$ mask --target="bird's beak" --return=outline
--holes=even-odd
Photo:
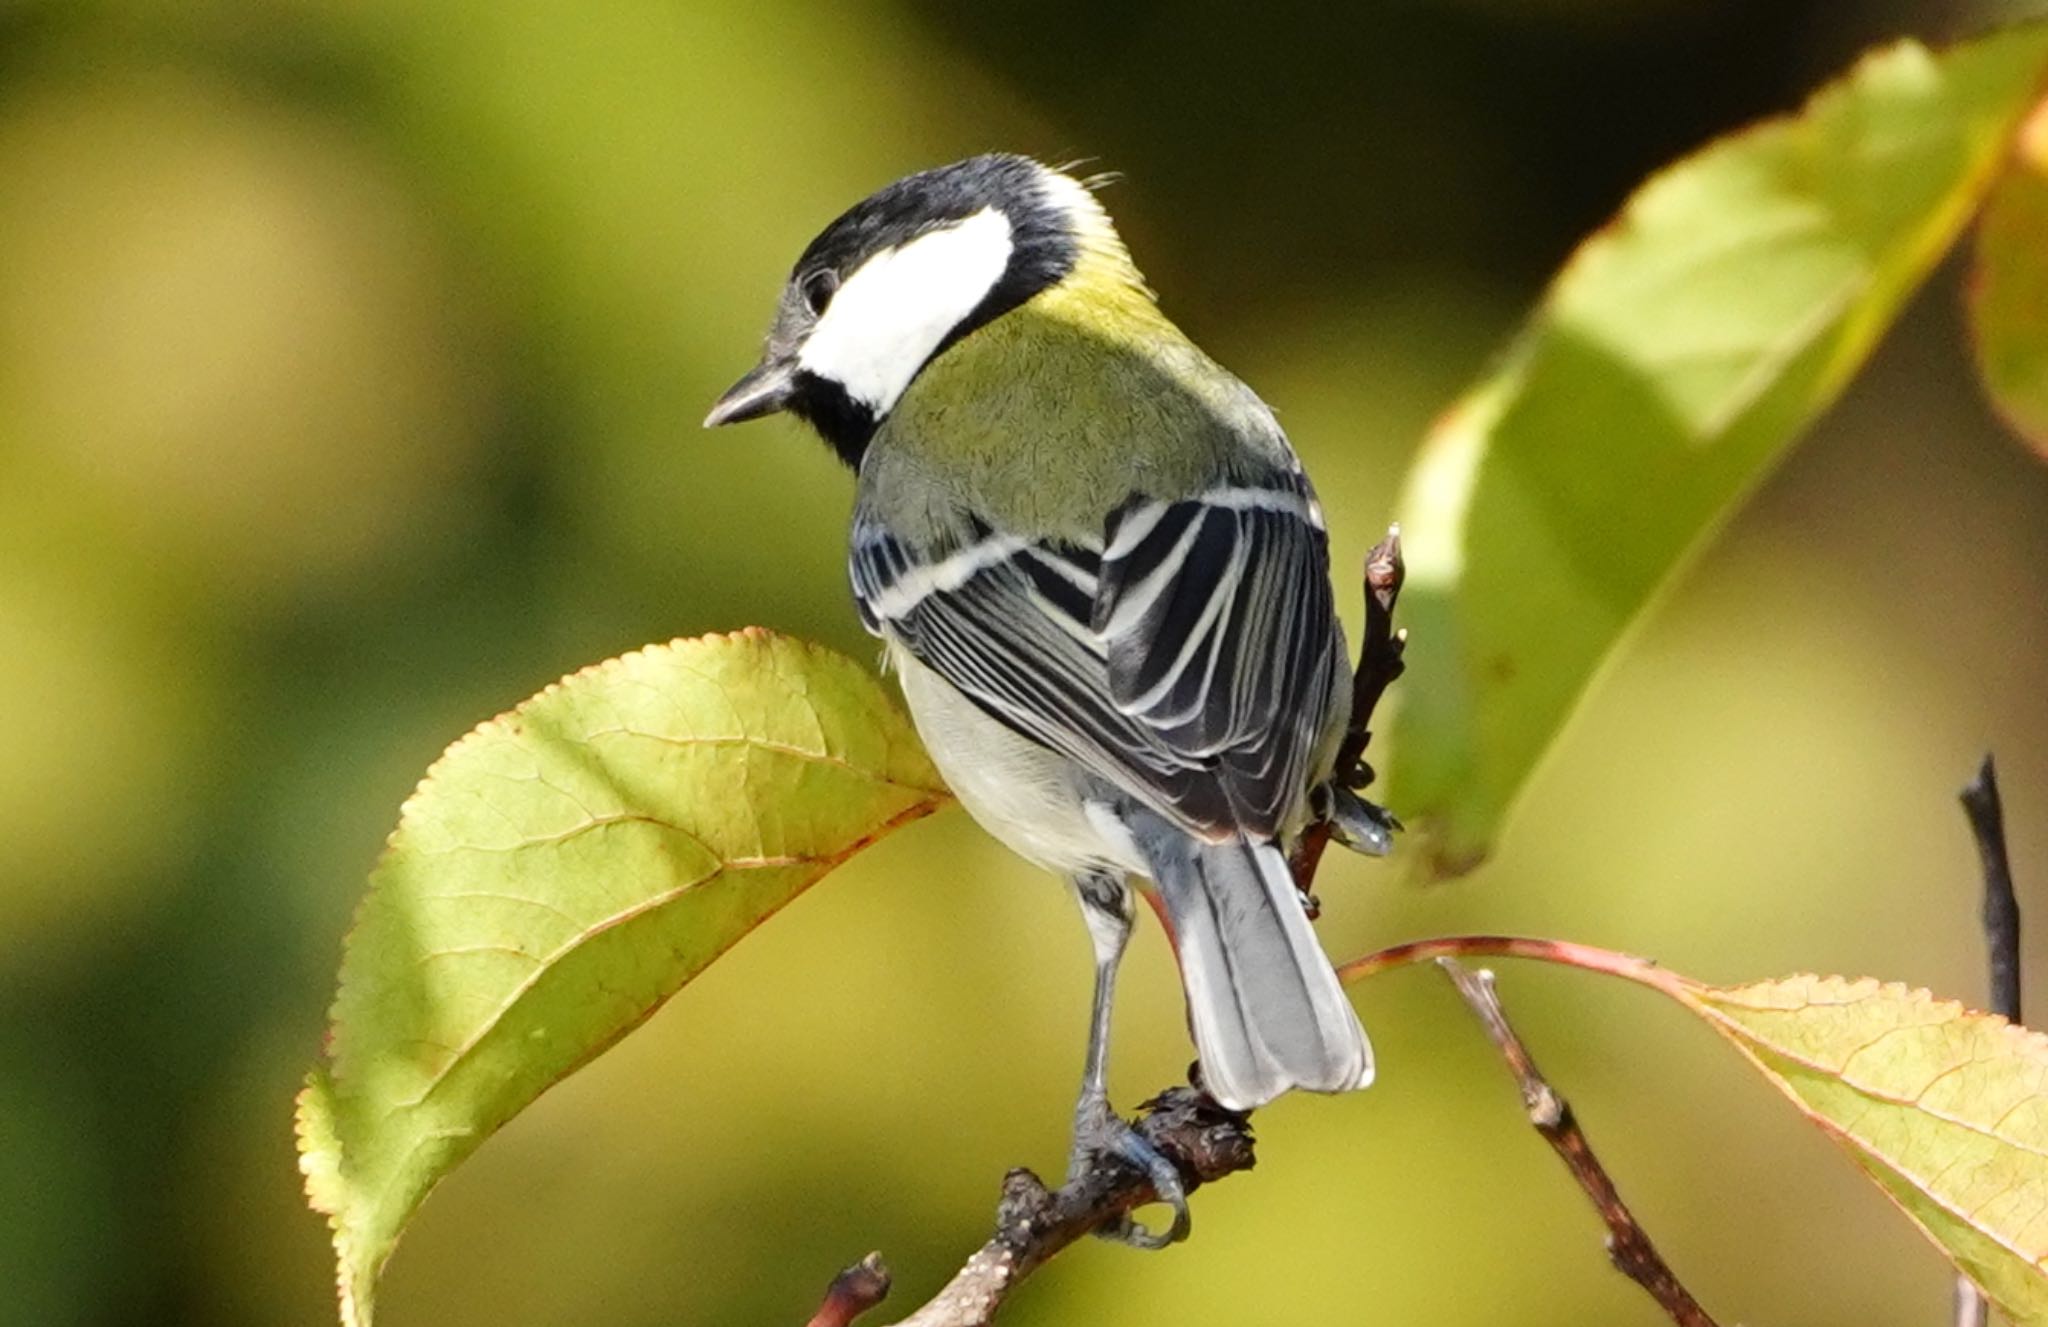
[[[786,361],[771,359],[763,362],[740,379],[719,398],[704,421],[706,428],[754,419],[778,412],[788,407],[794,393],[794,365]]]

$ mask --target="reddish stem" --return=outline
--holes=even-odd
[[[1495,935],[1470,935],[1431,938],[1403,943],[1349,961],[1337,967],[1339,978],[1347,985],[1384,971],[1438,959],[1509,957],[1546,962],[1619,977],[1683,1000],[1681,980],[1649,959],[1575,942],[1542,938]]]
[[[806,1327],[847,1327],[858,1317],[882,1302],[891,1287],[891,1276],[878,1253],[870,1253],[857,1263],[843,1270],[832,1282],[823,1301]]]

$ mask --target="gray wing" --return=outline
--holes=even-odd
[[[954,546],[919,552],[864,515],[856,518],[850,570],[868,629],[896,640],[995,719],[1066,756],[1200,836],[1275,835],[1306,782],[1309,763],[1329,715],[1333,658],[1339,650],[1327,579],[1327,543],[1312,495],[1299,472],[1280,472],[1263,484],[1233,485],[1174,502],[1131,497],[1109,517],[1101,548],[1018,538],[977,523]]]
[[[1130,499],[1110,518],[1099,590],[1091,623],[1106,647],[1111,696],[1119,711],[1138,718],[1182,756],[1211,763],[1240,828],[1269,836],[1276,833],[1301,795],[1330,716],[1334,669],[1343,652],[1328,580],[1327,535],[1307,480],[1298,470],[1272,474],[1265,484],[1230,486],[1175,503]]]

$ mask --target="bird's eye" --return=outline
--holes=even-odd
[[[805,304],[814,317],[822,315],[839,287],[839,279],[835,271],[827,269],[812,273],[803,280],[801,290]]]

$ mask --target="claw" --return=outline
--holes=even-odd
[[[1108,1158],[1143,1173],[1153,1186],[1157,1200],[1173,1209],[1173,1219],[1165,1231],[1157,1233],[1127,1214],[1095,1230],[1096,1235],[1147,1250],[1161,1249],[1185,1239],[1192,1228],[1185,1185],[1177,1167],[1130,1124],[1110,1111],[1106,1100],[1084,1101],[1077,1111],[1075,1136],[1069,1169],[1069,1181],[1078,1177],[1100,1158]]]

